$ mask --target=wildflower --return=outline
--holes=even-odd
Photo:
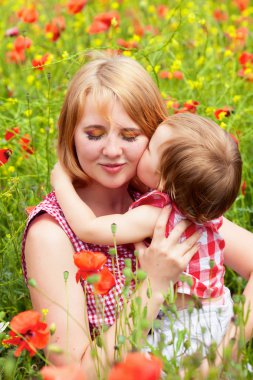
[[[98,252],[93,252],[84,250],[74,254],[74,262],[75,264],[79,269],[76,275],[76,280],[78,283],[81,277],[84,280],[90,275],[94,274],[105,264],[107,260],[106,256],[102,253]]]
[[[10,325],[11,330],[9,333],[10,338],[3,340],[3,343],[18,346],[18,347],[14,354],[18,358],[23,350],[27,350],[31,357],[35,355],[37,349],[42,349],[47,345],[49,337],[49,331],[46,323],[40,321],[41,315],[36,311],[32,310],[28,310],[20,313],[11,320]]]
[[[37,69],[39,70],[43,70],[44,68],[43,66],[45,65],[49,57],[49,53],[44,54],[40,59],[33,59],[32,62],[32,66]]]
[[[163,4],[157,6],[157,11],[158,17],[163,18],[165,18],[169,10],[167,6],[165,5],[161,5]]]
[[[53,18],[52,21],[45,26],[45,31],[46,33],[50,33],[52,36],[52,41],[57,41],[60,36],[62,31],[64,31],[66,27],[65,21],[64,17],[60,16],[59,17]]]
[[[20,52],[25,50],[26,49],[30,48],[30,47],[32,43],[31,39],[28,38],[23,36],[18,36],[14,42],[14,47],[15,51],[16,51]]]
[[[152,355],[138,352],[128,353],[124,361],[117,364],[112,368],[108,376],[108,380],[119,380],[117,379],[126,380],[136,380],[134,379],[143,380],[159,380],[161,375],[162,367],[162,361],[158,358]]]
[[[70,0],[67,5],[67,9],[69,14],[75,14],[79,13],[83,9],[87,2],[87,0]]]
[[[99,280],[98,282],[94,284],[94,289],[95,293],[102,295],[106,295],[116,284],[115,279],[113,275],[105,265],[102,270],[98,272],[99,274]]]
[[[138,46],[137,42],[135,41],[127,41],[121,38],[122,39],[118,39],[117,42],[118,45],[126,49],[130,49],[137,48]]]
[[[248,7],[250,0],[234,0],[233,2],[238,9],[242,12],[243,11]]]
[[[74,254],[74,263],[79,269],[76,274],[76,281],[79,282],[81,277],[84,281],[89,276],[97,275],[96,283],[94,283],[94,291],[98,294],[103,295],[107,294],[110,289],[116,284],[114,278],[112,274],[107,267],[102,268],[104,264],[105,264],[107,260],[106,256],[102,253],[98,252],[92,252],[83,250],[83,251]]]
[[[186,112],[195,113],[197,112],[197,108],[199,104],[199,102],[198,101],[190,100],[186,102],[185,102],[182,108],[177,109],[176,108],[174,112],[177,113],[184,113]]]
[[[71,364],[72,365],[58,367],[46,366],[43,367],[40,371],[41,377],[42,375],[42,380],[67,380],[65,379],[72,380],[85,380],[85,375],[84,371],[79,365]]]
[[[233,111],[233,108],[228,106],[224,106],[223,108],[217,109],[214,113],[215,118],[219,120],[221,120],[225,117],[226,117],[230,116]]]
[[[20,138],[19,143],[21,147],[21,149],[29,154],[34,154],[34,148],[30,145],[31,141],[31,138],[29,134],[26,134],[24,135]]]
[[[183,78],[184,77],[182,72],[177,70],[173,72],[173,76],[175,79],[182,80]]]
[[[214,10],[213,15],[214,19],[219,22],[225,21],[229,18],[228,17],[227,13],[219,9],[215,9],[217,10]]]
[[[19,35],[19,29],[17,27],[14,27],[7,29],[4,35],[7,37],[15,37]]]
[[[5,137],[4,137],[6,141],[9,141],[10,140],[18,134],[19,134],[19,127],[14,127],[14,128],[6,130],[5,135]]]
[[[243,196],[247,195],[246,194],[246,181],[244,180],[241,186],[241,191]]]
[[[34,5],[33,5],[28,8],[23,8],[17,12],[17,17],[21,19],[24,23],[33,23],[37,21],[38,19],[38,13]]]
[[[110,11],[112,12],[108,12],[97,15],[94,19],[88,30],[89,35],[90,34],[94,34],[104,32],[110,29],[113,21],[114,25],[114,26],[118,26],[120,22],[120,18],[118,12],[114,11]]]
[[[34,210],[36,206],[27,206],[25,209],[25,210],[28,216],[33,210],[33,208]]]
[[[173,76],[171,72],[167,71],[162,71],[159,73],[159,77],[162,79],[172,79]]]
[[[0,149],[0,166],[1,166],[7,163],[12,153],[13,152],[9,149]]]

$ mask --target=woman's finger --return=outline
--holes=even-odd
[[[185,269],[194,255],[198,250],[200,246],[200,243],[195,243],[197,244],[194,244],[192,248],[187,251],[184,255],[183,259],[183,263],[184,269]]]
[[[190,249],[197,243],[201,236],[201,232],[199,231],[197,231],[194,233],[188,238],[182,242],[180,244],[180,251],[182,255],[186,254],[189,250]]]
[[[175,225],[175,226],[172,230],[169,235],[169,240],[170,238],[171,243],[177,243],[181,237],[184,231],[189,227],[190,223],[188,220],[183,220],[181,221]]]
[[[168,221],[170,214],[171,210],[171,206],[169,204],[162,209],[160,214],[157,220],[154,231],[152,241],[157,241],[159,242],[165,235],[166,225]]]

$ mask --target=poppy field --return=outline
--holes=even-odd
[[[46,309],[40,313],[33,311],[21,267],[21,242],[27,216],[34,205],[38,204],[51,189],[50,173],[56,161],[57,121],[67,86],[74,73],[85,63],[89,50],[100,50],[132,57],[142,64],[157,84],[165,101],[169,114],[189,112],[209,117],[230,133],[239,146],[243,162],[243,175],[240,192],[232,207],[226,214],[226,218],[253,232],[253,16],[253,3],[249,0],[194,0],[140,0],[39,0],[35,1],[13,0],[0,0],[1,17],[0,24],[1,42],[0,85],[0,172],[1,194],[0,209],[1,215],[0,234],[1,238],[0,255],[0,379],[57,379],[85,378],[85,374],[78,368],[72,367],[59,370],[49,367],[42,350],[47,344],[54,327],[45,325]],[[200,361],[198,357],[187,357],[184,362],[185,374],[181,374],[176,362],[168,363],[156,352],[149,359],[140,351],[137,337],[133,349],[125,361],[107,370],[107,379],[159,379],[163,368],[165,379],[196,378]],[[231,351],[226,351],[222,370],[213,365],[211,352],[209,379],[251,379],[250,366],[253,362],[253,346],[251,342],[247,343],[240,342],[240,361],[231,360]],[[234,297],[235,319],[240,327],[245,323],[241,313],[245,280],[228,268],[225,279]],[[145,318],[135,305],[135,338],[144,328]],[[122,332],[120,345],[124,345],[126,338]],[[79,265],[78,280],[82,275],[82,269]],[[95,284],[94,288],[101,289],[100,284]],[[139,282],[142,276],[139,272]]]

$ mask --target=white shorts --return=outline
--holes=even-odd
[[[179,310],[175,313],[169,311],[165,313],[159,313],[160,327],[154,329],[152,333],[147,337],[148,345],[142,350],[149,353],[153,349],[158,349],[167,360],[174,358],[178,361],[185,355],[190,355],[197,351],[201,351],[203,356],[205,356],[212,342],[219,344],[223,337],[233,316],[233,303],[230,292],[228,288],[224,288],[224,295],[221,300],[216,302],[205,304],[199,309],[196,308]]]

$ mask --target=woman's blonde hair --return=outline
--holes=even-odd
[[[236,142],[232,139],[231,135],[218,126],[213,120],[190,113],[180,114],[181,113],[168,117],[164,124],[173,128],[173,139],[168,141],[168,146],[165,145],[162,156],[160,168],[162,189],[169,194],[176,205],[181,212],[190,219],[200,223],[219,217],[230,207],[236,198],[241,185],[242,162],[239,150]]]
[[[72,177],[77,180],[87,181],[88,177],[83,172],[79,164],[76,153],[74,141],[74,132],[83,115],[87,95],[91,94],[98,107],[101,112],[105,111],[109,102],[116,100],[120,101],[124,109],[129,116],[142,130],[149,139],[156,128],[167,116],[167,112],[166,107],[157,87],[147,72],[139,63],[132,59],[122,56],[109,56],[102,53],[93,53],[92,60],[84,65],[75,75],[70,84],[63,104],[58,123],[59,128],[58,147],[58,153],[59,159]]]

